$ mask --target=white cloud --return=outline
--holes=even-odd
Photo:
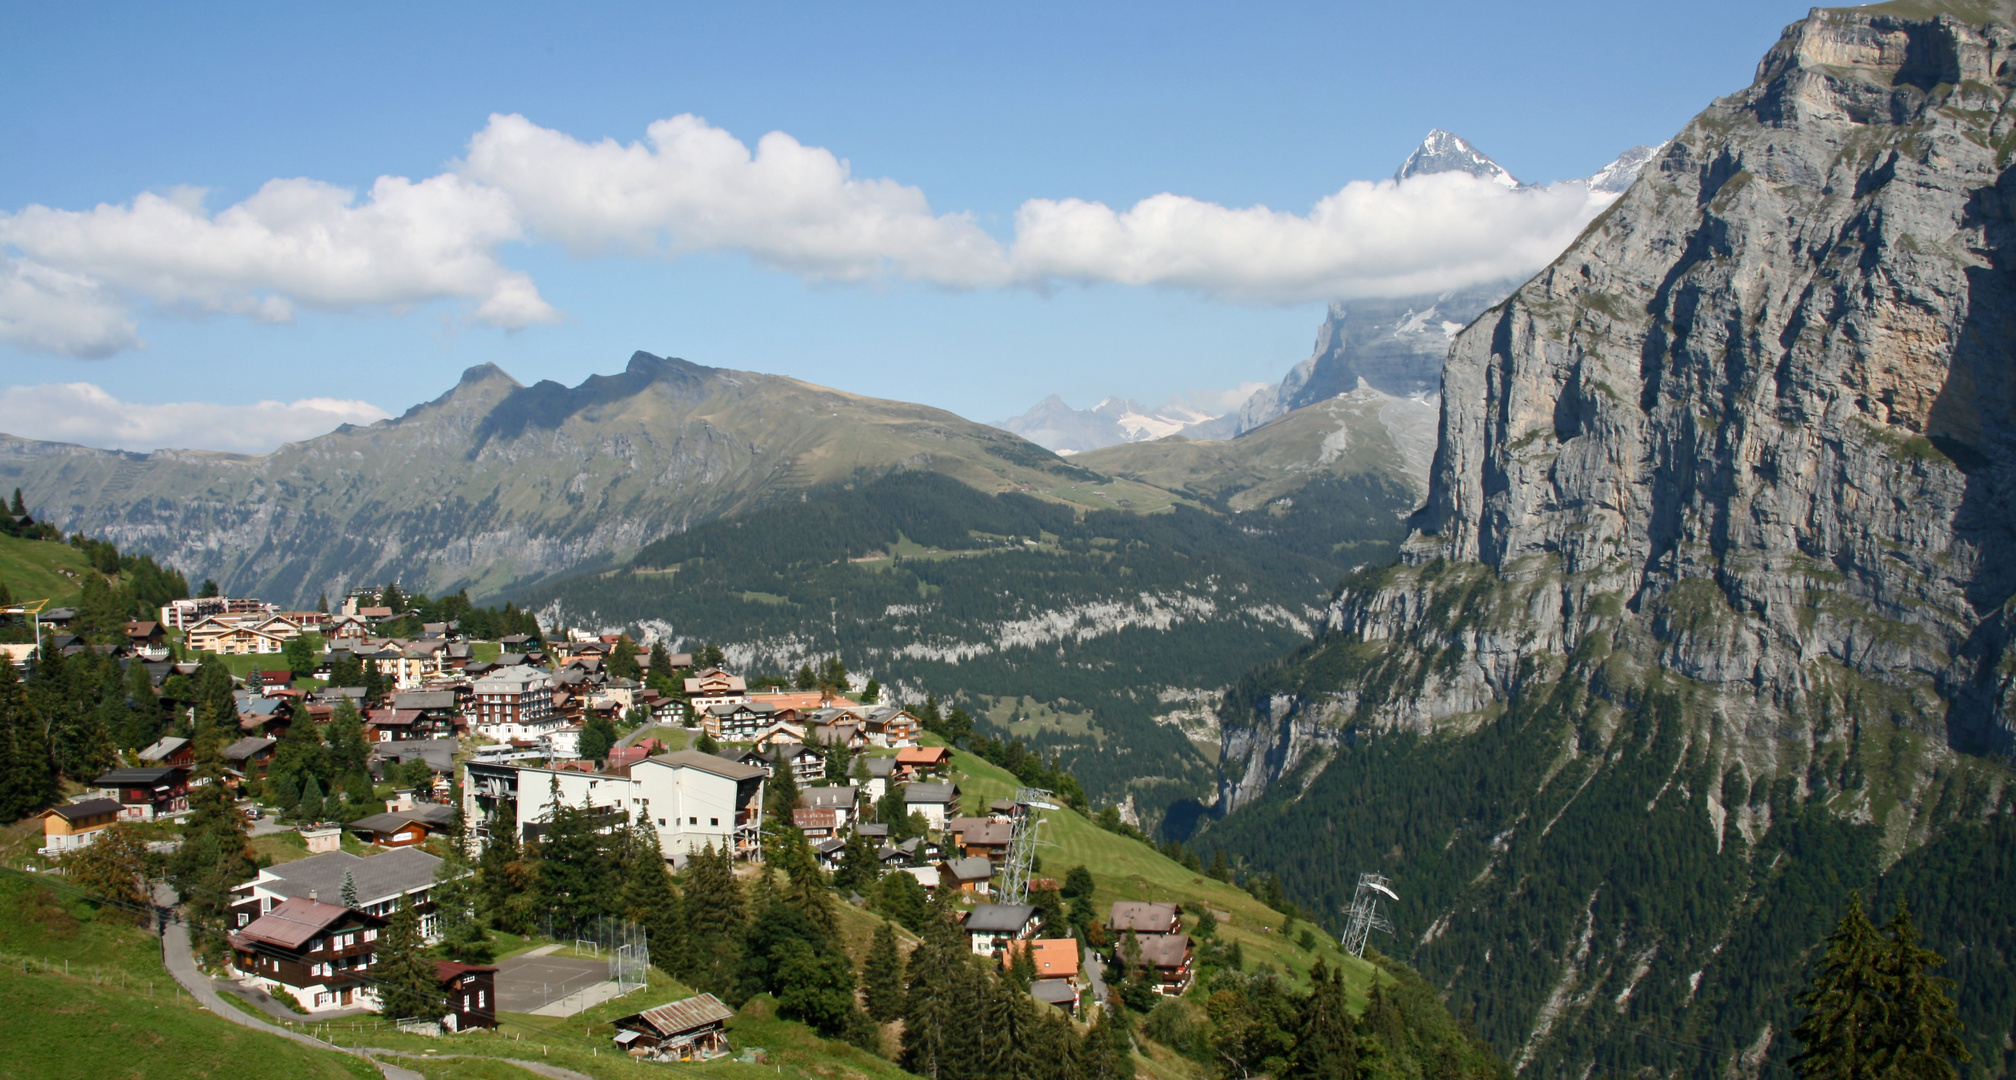
[[[387,418],[389,413],[367,402],[326,398],[303,399],[290,402],[266,401],[239,406],[207,403],[143,404],[121,401],[91,382],[0,388],[0,430],[19,437],[143,452],[163,448],[215,450],[243,453],[265,453],[285,443],[323,435],[344,423],[367,424]]]
[[[1228,389],[1193,389],[1169,398],[1159,409],[1183,409],[1205,416],[1219,416],[1236,411],[1256,392],[1273,384],[1249,381]]]
[[[585,256],[606,251],[647,252],[731,251],[744,253],[760,264],[818,280],[859,281],[890,275],[962,288],[1006,283],[1009,274],[1001,245],[964,214],[934,215],[922,191],[887,179],[854,179],[847,162],[825,149],[805,146],[781,131],[766,134],[752,151],[729,133],[689,114],[658,121],[647,128],[647,143],[583,142],[515,115],[494,115],[468,146],[464,175],[508,193],[536,233]]]
[[[84,358],[99,358],[142,345],[135,324],[124,305],[90,278],[0,254],[0,343],[26,351]]]
[[[1351,182],[1303,216],[1258,207],[1230,208],[1167,193],[1144,199],[1125,212],[1077,199],[1027,201],[1018,214],[1012,257],[1019,280],[1100,281],[1179,288],[1242,303],[1268,304],[1436,291],[1536,270],[1560,253],[1614,196],[1593,194],[1580,181],[1517,191],[1458,172],[1413,177],[1405,181]]]
[[[239,314],[267,322],[291,319],[295,305],[330,311],[401,307],[442,298],[471,298],[476,320],[510,328],[557,319],[527,275],[505,268],[496,257],[497,246],[522,234],[511,199],[499,191],[444,174],[417,182],[381,176],[361,205],[349,190],[308,179],[272,179],[247,200],[210,215],[195,189],[140,194],[129,204],[74,212],[36,205],[0,218],[0,239],[33,263],[60,271],[101,291],[116,290],[168,308]],[[106,324],[130,316],[106,306]]]
[[[922,190],[887,179],[857,179],[844,159],[775,131],[749,145],[689,114],[654,122],[639,143],[585,142],[514,115],[492,115],[454,171],[418,181],[381,176],[361,203],[352,191],[308,179],[275,179],[242,202],[211,215],[194,189],[138,196],[129,204],[75,211],[36,206],[0,216],[0,345],[87,358],[138,346],[138,306],[284,322],[298,306],[330,311],[393,309],[444,299],[467,300],[473,321],[512,329],[558,319],[529,276],[501,263],[500,246],[527,239],[558,243],[578,256],[732,252],[812,281],[914,280],[962,290],[1099,282],[1178,289],[1225,301],[1260,305],[1435,291],[1536,270],[1557,255],[1612,198],[1578,182],[1517,191],[1458,172],[1346,185],[1304,214],[1223,206],[1164,192],[1122,210],[1080,199],[1033,199],[1021,204],[1009,243],[988,234],[966,213],[935,213]]]

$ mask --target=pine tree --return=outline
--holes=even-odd
[[[1931,969],[1945,964],[1945,957],[1918,944],[1918,935],[1906,904],[1900,899],[1895,915],[1882,929],[1889,940],[1877,963],[1890,1000],[1888,1018],[1875,1059],[1879,1075],[1917,1080],[1958,1080],[1956,1063],[1972,1060],[1961,1039],[1962,1031],[1955,1004],[1948,992],[1954,985],[1951,980],[1929,974]]]
[[[833,889],[843,896],[852,893],[868,896],[880,879],[881,867],[875,846],[868,838],[857,831],[850,834],[842,851],[840,866],[833,879]]]
[[[1084,1042],[1084,1074],[1087,1080],[1133,1080],[1135,1071],[1131,1058],[1131,1041],[1109,1008],[1095,1008],[1096,1015]]]
[[[435,981],[433,962],[425,956],[419,918],[413,904],[402,903],[394,913],[381,937],[372,973],[378,990],[380,1013],[388,1018],[434,1020],[445,1012],[445,1002]]]
[[[358,908],[359,900],[353,874],[346,869],[340,892],[340,901],[343,906],[354,909]]]
[[[21,489],[17,486],[13,492],[10,508],[11,515],[16,518],[26,516],[28,512],[24,502]]]
[[[891,923],[884,921],[878,925],[863,966],[862,987],[864,1005],[869,1016],[878,1023],[888,1023],[899,1018],[903,1011],[903,963]]]
[[[970,972],[959,930],[945,920],[934,920],[924,931],[923,939],[910,956],[907,972],[900,1063],[905,1070],[932,1080],[956,1080],[960,1039],[970,1034]]]
[[[612,721],[599,714],[591,714],[582,724],[578,749],[580,757],[585,760],[598,761],[605,759],[620,737]]]
[[[304,821],[312,822],[321,820],[326,806],[326,800],[320,782],[312,775],[308,775],[303,785],[300,803],[293,816]]]
[[[340,780],[346,790],[369,789],[369,745],[366,741],[362,718],[354,704],[347,696],[337,702],[327,732],[327,760],[333,777]]]
[[[654,965],[671,974],[676,959],[683,950],[681,939],[685,932],[683,910],[655,831],[645,824],[639,823],[630,830],[621,890],[621,904],[625,917],[643,925]]]
[[[879,703],[882,686],[877,679],[870,678],[866,684],[860,696],[860,703],[865,704],[874,704]]]
[[[1793,1032],[1804,1048],[1790,1063],[1805,1080],[1879,1080],[1877,1055],[1888,1018],[1881,967],[1884,944],[1864,914],[1859,893],[1851,895],[1849,909],[1827,940],[1827,952],[1811,990],[1799,1000],[1808,1013]]]
[[[588,808],[555,804],[538,852],[540,894],[544,909],[552,915],[556,928],[578,926],[596,917],[610,913],[607,904],[613,897],[612,866],[597,830],[595,818]]]
[[[495,947],[478,910],[480,900],[479,881],[468,865],[461,844],[454,844],[436,869],[435,884],[429,894],[436,906],[436,919],[441,952],[451,960],[474,964],[489,964],[495,956]]]
[[[328,601],[326,591],[319,594],[316,610],[320,613],[326,614],[329,612]]]

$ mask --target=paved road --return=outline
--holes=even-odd
[[[187,992],[216,1015],[230,1022],[290,1039],[302,1044],[347,1054],[352,1051],[288,1029],[252,1018],[223,1000],[209,978],[202,974],[193,957],[187,926],[177,917],[171,919],[163,936],[163,958],[166,969]],[[419,1072],[377,1061],[365,1054],[357,1053],[378,1068],[387,1080],[426,1080]],[[156,885],[155,903],[171,907],[175,900],[173,890],[164,885]]]
[[[1103,963],[1096,952],[1088,945],[1082,945],[1081,965],[1085,973],[1096,1001],[1103,1003],[1107,1000],[1108,993],[1103,978]]]

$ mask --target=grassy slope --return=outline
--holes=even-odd
[[[1062,808],[1046,812],[1042,838],[1055,846],[1041,852],[1045,875],[1060,878],[1070,866],[1083,865],[1091,870],[1097,887],[1094,899],[1102,910],[1116,900],[1178,901],[1193,912],[1204,903],[1233,917],[1220,923],[1220,938],[1240,942],[1249,966],[1271,964],[1300,983],[1318,957],[1331,966],[1343,965],[1353,1006],[1362,1005],[1377,970],[1370,963],[1344,955],[1336,942],[1319,929],[1316,950],[1306,952],[1279,932],[1285,918],[1235,886],[1193,872],[1141,842],[1103,830],[1081,814]],[[993,800],[1012,796],[1019,783],[1011,774],[969,753],[955,752],[953,772],[966,808],[983,807]],[[926,745],[943,745],[942,740],[926,735]]]
[[[364,1080],[379,1074],[363,1061],[230,1024],[177,993],[160,962],[157,940],[142,930],[93,913],[86,905],[63,903],[52,890],[9,875],[0,875],[0,1047],[0,1080],[92,1080],[112,1076],[165,1080],[283,1076],[320,1080]]]
[[[0,536],[0,579],[16,602],[48,599],[51,607],[73,605],[81,596],[82,574],[90,572],[83,553],[67,544]]]

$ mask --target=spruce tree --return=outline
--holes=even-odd
[[[866,897],[874,889],[880,877],[881,867],[874,843],[857,831],[850,834],[841,855],[841,864],[833,879],[833,890],[843,895],[854,892]]]
[[[1103,1008],[1095,1008],[1096,1015],[1084,1041],[1084,1074],[1087,1080],[1133,1080],[1135,1071],[1131,1056],[1131,1041],[1113,1013],[1114,1005]]]
[[[13,821],[21,819],[51,803],[56,796],[56,777],[51,764],[45,730],[11,663],[0,661],[0,820]]]
[[[904,1025],[900,1063],[906,1071],[935,1080],[954,1080],[958,1075],[959,1041],[972,1035],[970,969],[961,932],[947,920],[934,920],[925,929],[923,939],[909,957],[903,1015]]]
[[[1918,935],[1906,904],[1900,899],[1894,916],[1882,929],[1889,939],[1877,963],[1889,997],[1888,1018],[1876,1056],[1877,1071],[1884,1076],[1922,1080],[1958,1080],[1956,1063],[1972,1060],[1961,1039],[1962,1029],[1954,1002],[1949,995],[1953,981],[1929,973],[1946,962],[1943,956],[1918,944]]]
[[[353,874],[346,869],[340,892],[340,901],[343,906],[354,909],[358,908],[359,900]]]
[[[365,739],[362,718],[352,700],[343,696],[337,703],[327,730],[327,758],[332,775],[341,781],[346,790],[369,789],[369,745]]]
[[[300,802],[292,816],[305,822],[321,821],[326,807],[326,800],[320,782],[312,775],[308,775],[303,785]]]
[[[738,973],[749,919],[747,902],[733,872],[731,855],[725,847],[717,852],[710,844],[690,857],[682,882],[686,931],[683,937],[684,953],[677,965],[680,977],[700,990],[740,1001]]]
[[[903,1014],[903,962],[891,923],[882,920],[878,925],[863,966],[862,979],[863,1002],[869,1016],[878,1023],[887,1023],[898,1019]]]
[[[875,704],[879,703],[882,686],[877,679],[870,678],[866,684],[860,696],[860,703],[865,704]]]
[[[1358,1069],[1354,1024],[1347,1011],[1340,970],[1332,973],[1319,958],[1311,971],[1311,992],[1302,1004],[1296,1049],[1286,1076],[1290,1080],[1356,1080]]]
[[[419,918],[413,904],[401,903],[380,938],[377,957],[372,973],[379,995],[379,1012],[388,1018],[434,1020],[446,1013],[445,1001],[434,978],[434,963],[425,956]]]
[[[1813,985],[1798,1003],[1808,1011],[1793,1033],[1804,1046],[1790,1063],[1805,1080],[1879,1080],[1878,1052],[1888,1017],[1882,966],[1884,944],[1862,910],[1860,894],[1851,894],[1849,909],[1826,940],[1827,951]]]

